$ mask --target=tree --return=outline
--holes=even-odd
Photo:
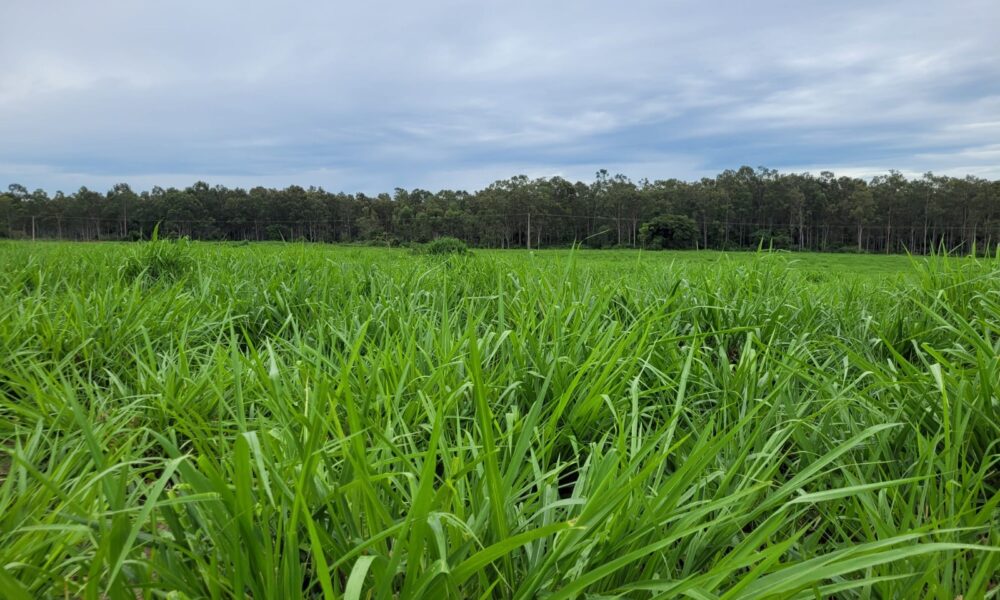
[[[872,193],[865,185],[855,190],[850,197],[850,213],[857,225],[857,248],[858,252],[862,252],[863,230],[866,222],[870,220],[874,212],[875,205]]]
[[[454,236],[472,245],[509,248],[550,247],[581,242],[594,247],[649,245],[657,246],[752,249],[759,243],[804,250],[824,250],[851,247],[861,251],[925,253],[937,246],[983,250],[1000,241],[1000,182],[973,177],[957,178],[928,175],[912,180],[895,171],[867,180],[824,173],[782,174],[770,169],[743,167],[693,182],[671,179],[638,182],[600,170],[591,184],[557,177],[531,179],[522,175],[495,182],[477,192],[396,188],[394,195],[331,193],[315,187],[232,189],[199,181],[183,190],[158,188],[138,193],[122,183],[103,194],[83,187],[71,194],[36,192],[15,183],[0,193],[0,234],[5,236],[74,239],[128,239],[147,235],[158,222],[164,235],[187,235],[200,239],[305,239],[317,242],[379,241],[385,243],[425,241],[442,236]],[[655,230],[668,224],[675,226],[665,238]],[[696,235],[688,239],[687,220],[695,223]],[[651,225],[645,238],[639,225]]]
[[[652,249],[670,249],[691,248],[698,236],[698,228],[696,222],[688,216],[672,214],[657,217],[643,224],[640,228],[640,236],[645,247]]]

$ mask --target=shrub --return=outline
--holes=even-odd
[[[150,241],[140,243],[126,258],[121,268],[121,273],[124,278],[133,280],[143,278],[153,281],[178,279],[190,271],[194,265],[194,260],[191,254],[189,239],[185,237],[177,240],[159,240],[158,225],[154,230]]]
[[[793,241],[791,237],[787,232],[775,231],[768,229],[760,229],[753,232],[751,235],[755,245],[759,247],[778,249],[790,249],[793,245]]]
[[[676,249],[693,247],[698,235],[697,225],[693,219],[683,215],[665,215],[653,219],[643,224],[640,228],[640,235],[645,247],[652,249]]]
[[[465,242],[456,238],[450,237],[441,237],[433,240],[423,247],[423,253],[430,255],[463,255],[469,253],[469,249]]]

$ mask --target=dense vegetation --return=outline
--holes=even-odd
[[[161,189],[138,193],[122,183],[105,194],[83,188],[73,194],[50,197],[41,189],[32,193],[17,184],[0,197],[0,237],[86,239],[146,239],[157,222],[162,222],[164,233],[208,240],[291,240],[365,242],[381,244],[422,243],[441,236],[452,236],[479,247],[560,247],[579,242],[591,247],[756,248],[760,245],[809,250],[925,254],[935,249],[985,249],[1000,243],[1000,181],[933,176],[910,180],[895,171],[868,181],[825,173],[816,176],[745,167],[695,182],[671,180],[635,182],[601,171],[590,185],[558,178],[530,180],[522,176],[496,182],[479,192],[403,190],[377,195],[330,193],[319,188],[232,189],[200,183],[184,189]],[[642,225],[663,220],[682,226],[674,238],[642,237]]]
[[[136,245],[0,244],[0,553],[0,589],[9,598],[259,598],[679,598],[996,598],[1000,561],[1000,449],[1000,265],[996,259],[828,257],[564,251],[418,255],[402,250],[299,245],[232,245],[161,241]],[[880,274],[852,275],[874,261],[885,261]]]

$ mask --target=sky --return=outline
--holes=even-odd
[[[695,179],[745,165],[866,177],[893,169],[915,177],[925,172],[1000,179],[1000,3],[996,0],[822,1],[576,1],[458,0],[335,2],[315,0],[272,1],[2,0],[0,8],[0,183],[71,192],[83,185],[102,190],[123,181],[138,189],[189,185],[198,180],[230,186],[319,185],[331,191],[378,193],[398,187],[473,190],[517,174],[589,181],[600,167],[636,179]]]

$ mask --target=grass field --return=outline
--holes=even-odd
[[[477,251],[468,257],[434,258],[399,250],[299,245],[231,245],[158,242],[139,245],[0,243],[0,595],[9,598],[617,598],[993,598],[1000,580],[1000,262],[993,260],[795,254],[643,253],[631,251]]]

